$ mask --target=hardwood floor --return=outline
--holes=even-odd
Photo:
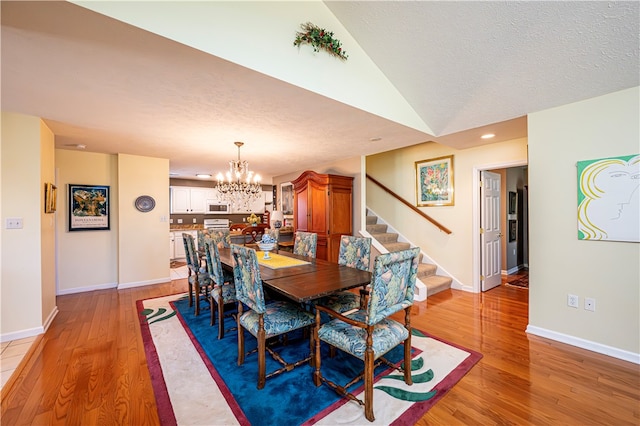
[[[457,385],[420,420],[417,424],[473,424],[640,425],[640,373],[637,365],[526,334],[528,290],[503,285],[480,295],[451,290],[437,294],[413,307],[412,325],[446,340],[481,352],[485,356]],[[135,303],[139,299],[186,291],[186,280],[179,280],[172,283],[118,291],[108,290],[58,297],[58,305],[60,312],[48,331],[38,340],[13,384],[2,389],[2,424],[11,425],[79,424],[88,425],[157,425],[159,421],[140,333]]]

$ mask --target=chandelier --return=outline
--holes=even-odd
[[[217,178],[217,188],[220,201],[227,202],[237,208],[244,208],[248,211],[250,204],[262,196],[262,188],[260,182],[261,177],[249,170],[249,165],[247,161],[241,161],[240,156],[240,148],[245,144],[242,142],[233,142],[238,148],[238,159],[229,161],[229,170],[226,174],[226,180],[222,173],[218,173]]]

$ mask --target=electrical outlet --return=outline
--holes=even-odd
[[[6,229],[22,229],[23,227],[23,222],[22,218],[7,218],[6,221]]]
[[[194,224],[198,222],[197,221],[196,218],[193,218],[193,222]]]
[[[593,298],[585,298],[585,302],[584,309],[587,310],[591,311],[595,311],[595,299]]]
[[[178,224],[182,224],[183,222],[183,220],[182,219],[178,219]]]
[[[579,306],[579,297],[576,295],[568,294],[567,299],[567,305],[574,308],[578,308]]]

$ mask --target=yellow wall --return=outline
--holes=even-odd
[[[166,282],[170,280],[168,239],[169,235],[169,160],[155,158],[118,154],[118,203],[119,233],[118,244],[119,250],[118,288]],[[135,199],[143,194],[153,197],[156,202],[155,208],[149,212],[140,212],[135,207]]]
[[[58,250],[58,294],[66,294],[84,291],[117,287],[118,265],[117,239],[119,221],[117,215],[118,210],[117,193],[117,157],[113,155],[58,149],[56,153],[56,163],[59,190],[57,220]],[[94,185],[105,185],[110,187],[110,230],[78,231],[69,232],[68,227],[69,197],[68,190],[69,184]]]
[[[450,155],[454,155],[454,206],[422,207],[420,209],[450,230],[452,234],[446,234],[386,193],[375,184],[368,182],[366,189],[366,205],[392,225],[401,234],[411,239],[412,243],[418,246],[465,288],[473,289],[473,195],[474,167],[481,165],[527,162],[527,142],[525,138],[512,141],[497,143],[471,149],[457,150],[431,142],[370,156],[366,160],[367,173],[410,203],[416,203],[415,162]]]
[[[39,118],[18,114],[2,112],[1,166],[0,175],[1,222],[0,239],[1,249],[0,270],[1,312],[0,331],[3,341],[35,335],[43,332],[55,313],[54,267],[52,261],[55,243],[52,222],[43,214],[44,202],[44,180],[53,181],[53,136]],[[23,218],[23,229],[5,229],[6,218]]]
[[[566,341],[582,339],[578,344],[587,348],[593,343],[631,352],[630,358],[640,363],[640,243],[601,241],[580,241],[577,237],[577,161],[640,153],[640,127],[640,89],[630,89],[529,115],[530,251],[530,332]],[[567,294],[579,295],[580,305],[578,309],[567,307]],[[596,311],[592,312],[584,310],[584,297],[596,298]]]

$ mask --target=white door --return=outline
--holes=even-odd
[[[481,178],[480,197],[481,225],[480,236],[481,244],[481,277],[482,291],[486,291],[501,284],[501,238],[500,203],[501,175],[485,171],[481,171]]]

